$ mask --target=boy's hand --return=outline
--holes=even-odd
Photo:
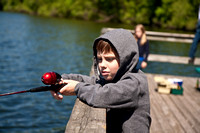
[[[53,97],[58,100],[62,100],[63,99],[63,95],[59,94],[59,93],[54,91],[50,91]]]
[[[73,80],[61,80],[59,84],[67,84],[65,86],[58,91],[58,93],[57,93],[53,91],[51,91],[52,96],[56,99],[58,100],[62,100],[63,99],[63,95],[69,96],[74,95],[75,95],[75,90],[74,90],[76,85],[80,82]]]
[[[64,95],[70,96],[71,95],[75,95],[75,90],[74,90],[76,86],[79,82],[74,80],[63,80],[58,84],[66,84],[64,87],[59,90],[60,93]]]

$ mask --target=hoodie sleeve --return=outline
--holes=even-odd
[[[62,78],[65,79],[75,80],[81,82],[89,83],[90,84],[94,84],[96,82],[96,78],[93,76],[91,76],[93,77],[84,75],[78,74],[62,74]]]
[[[93,107],[106,108],[132,108],[137,107],[139,97],[143,95],[141,89],[146,84],[141,84],[139,80],[137,78],[133,77],[128,77],[121,80],[116,83],[109,83],[103,86],[102,86],[99,84],[92,85],[87,83],[80,83],[76,85],[75,91],[77,95],[77,96],[80,100]]]

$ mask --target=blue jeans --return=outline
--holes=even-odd
[[[200,20],[199,20],[197,25],[195,37],[194,36],[193,42],[190,48],[189,56],[190,58],[194,58],[195,56],[195,51],[196,53],[198,43],[200,39]]]
[[[137,71],[139,69],[141,69],[141,64],[144,59],[143,57],[139,57],[139,59],[138,63],[136,67]]]

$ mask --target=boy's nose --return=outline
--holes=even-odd
[[[101,66],[99,67],[106,68],[106,61],[105,60],[101,60],[103,61],[99,64]]]

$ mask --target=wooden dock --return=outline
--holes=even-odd
[[[200,129],[200,92],[193,87],[195,87],[197,78],[191,77],[183,77],[167,75],[146,74],[148,79],[149,89],[150,94],[151,112],[152,122],[150,130],[151,133],[199,133]],[[81,102],[77,100],[73,110],[69,121],[66,127],[65,133],[106,133],[106,114],[105,109],[92,108]],[[183,95],[165,94],[161,94],[155,91],[157,84],[154,80],[154,76],[161,76],[165,78],[178,78],[183,79],[183,86],[184,90]]]

